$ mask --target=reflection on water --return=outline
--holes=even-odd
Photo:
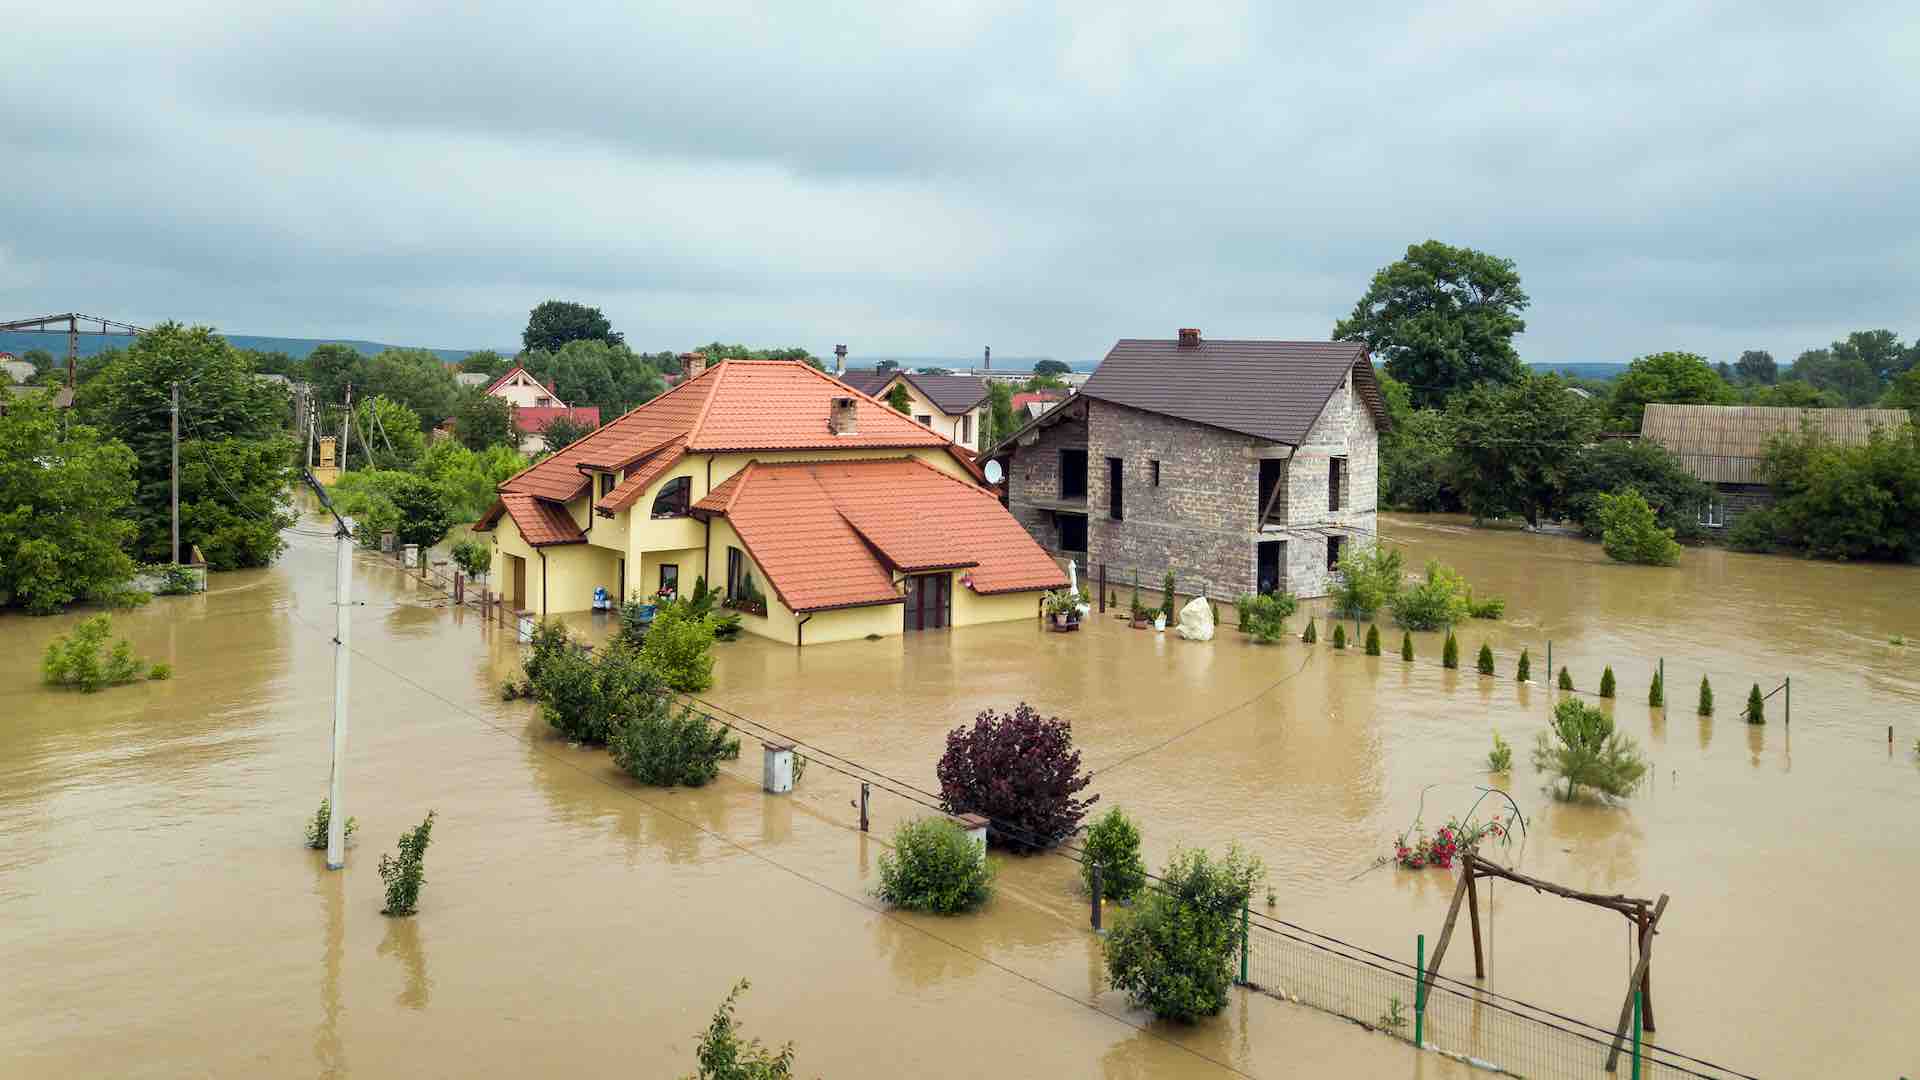
[[[425,952],[421,940],[421,922],[415,917],[391,918],[387,919],[386,933],[376,952],[381,956],[395,955],[405,968],[405,986],[395,998],[396,1004],[415,1010],[423,1009],[428,1003],[431,987]]]
[[[323,899],[324,917],[320,1013],[321,1019],[314,1036],[314,1057],[322,1078],[345,1077],[348,1073],[343,1041],[339,1029],[342,1009],[341,996],[341,963],[344,950],[344,877],[326,870],[323,857],[310,860],[314,869],[314,893]]]

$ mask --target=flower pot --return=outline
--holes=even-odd
[[[1063,616],[1055,614],[1049,616],[1050,628],[1055,632],[1070,632],[1079,630],[1079,620],[1077,616]]]

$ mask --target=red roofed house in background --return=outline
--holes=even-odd
[[[1066,575],[988,489],[968,449],[802,362],[731,360],[691,372],[678,386],[501,484],[501,499],[475,527],[494,537],[493,576],[509,604],[543,615],[588,611],[596,587],[622,598],[687,593],[702,576],[742,618],[748,632],[799,645],[1036,617],[1040,592],[1066,585]]]
[[[599,408],[595,406],[569,407],[558,395],[557,387],[542,384],[522,366],[517,363],[485,387],[484,393],[507,401],[514,405],[515,426],[521,437],[519,449],[525,453],[536,453],[546,449],[541,434],[554,419],[564,416],[588,427],[598,428],[600,424]]]

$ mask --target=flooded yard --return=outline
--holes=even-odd
[[[787,800],[761,796],[753,744],[713,787],[669,792],[628,783],[601,753],[569,748],[496,688],[518,665],[510,635],[440,607],[390,565],[364,555],[356,566],[355,670],[347,809],[361,824],[346,872],[329,874],[299,832],[326,789],[331,678],[331,541],[302,535],[274,570],[216,576],[209,596],[160,600],[115,620],[142,655],[174,664],[175,679],[80,696],[37,686],[39,651],[78,617],[0,622],[0,1075],[678,1074],[690,1069],[695,1036],[734,979],[754,980],[740,1013],[750,1035],[797,1042],[804,1076],[1468,1076],[1466,1069],[1315,1011],[1243,994],[1219,1021],[1187,1030],[1153,1023],[1105,990],[1073,864],[1058,858],[1001,859],[1001,891],[982,914],[954,919],[889,916],[869,898],[884,837],[916,808],[876,791],[873,837],[857,832],[856,784],[821,767]],[[1517,751],[1508,789],[1529,818],[1528,835],[1498,856],[1528,873],[1589,891],[1672,897],[1653,956],[1660,1043],[1757,1075],[1899,1075],[1920,1060],[1911,912],[1918,885],[1920,650],[1887,645],[1895,633],[1920,640],[1920,571],[1691,551],[1677,570],[1614,566],[1580,540],[1470,530],[1450,519],[1383,519],[1413,566],[1437,556],[1509,603],[1507,619],[1460,628],[1466,671],[1442,671],[1438,636],[1416,635],[1417,662],[1380,658],[1287,642],[1262,648],[1230,631],[1203,645],[1096,619],[1078,635],[1013,624],[799,649],[754,639],[719,646],[713,702],[930,791],[945,731],[983,709],[1026,701],[1070,719],[1100,800],[1138,815],[1152,865],[1178,845],[1241,843],[1266,860],[1280,917],[1410,961],[1416,933],[1439,934],[1452,877],[1374,866],[1421,807],[1431,827],[1473,801],[1494,729]],[[1632,959],[1620,917],[1500,883],[1489,898],[1489,987],[1609,1027]],[[1544,685],[1547,640],[1584,690],[1611,664],[1621,683],[1613,714],[1656,763],[1648,786],[1619,806],[1554,801],[1526,759],[1555,695],[1510,678],[1522,644]],[[439,811],[419,917],[382,918],[376,857],[431,807]],[[1748,685],[1793,677],[1793,720],[1750,729],[1738,716]],[[1645,705],[1647,676],[1664,656],[1669,711]],[[1701,673],[1712,675],[1719,714],[1693,715]],[[1496,679],[1470,670],[1483,637],[1499,656]],[[1468,979],[1472,952],[1459,938],[1445,971]]]

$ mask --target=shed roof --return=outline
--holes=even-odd
[[[1759,469],[1770,441],[1778,435],[1799,433],[1804,423],[1829,440],[1842,445],[1863,445],[1875,428],[1896,428],[1910,419],[1903,410],[1873,409],[1827,409],[1742,406],[1647,404],[1643,414],[1640,437],[1665,447],[1697,478],[1710,483],[1763,484]]]
[[[1301,445],[1328,402],[1351,372],[1355,387],[1382,433],[1391,425],[1366,348],[1359,342],[1204,340],[1184,346],[1177,340],[1122,339],[1114,346],[1080,391],[1082,395],[1295,446]]]

